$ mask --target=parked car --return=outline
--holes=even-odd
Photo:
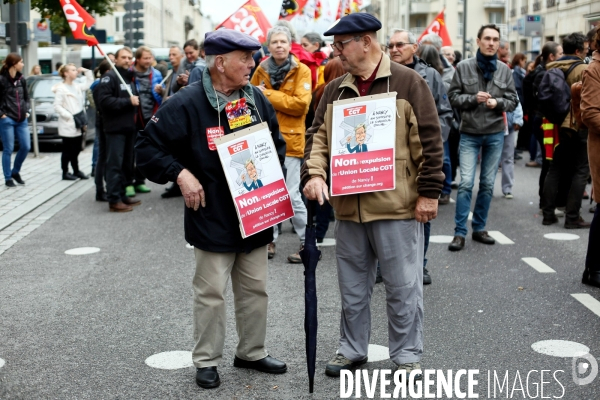
[[[61,139],[58,133],[58,120],[59,116],[55,111],[53,106],[55,94],[51,89],[56,84],[62,82],[62,78],[54,75],[47,74],[45,75],[31,76],[27,78],[27,84],[29,93],[31,100],[35,99],[35,111],[39,143],[60,143]],[[95,108],[91,107],[87,96],[85,96],[85,104],[88,121],[88,125],[85,138],[85,142],[93,141],[95,137],[95,128],[96,112]],[[33,134],[32,115],[29,118],[29,129]],[[84,83],[86,78],[83,76],[77,78],[77,82]]]

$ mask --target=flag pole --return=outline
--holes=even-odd
[[[110,59],[102,50],[98,43],[95,46],[103,57],[107,60],[111,67],[115,72],[117,76],[126,89],[129,95],[133,97],[130,87],[124,80],[116,68],[114,64]]]

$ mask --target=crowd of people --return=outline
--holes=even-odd
[[[300,242],[299,251],[286,257],[290,263],[301,263],[308,207],[315,207],[318,243],[325,237],[333,208],[336,220],[336,256],[342,304],[340,346],[325,368],[326,375],[337,376],[366,362],[370,331],[370,300],[375,282],[386,284],[390,358],[402,371],[419,370],[423,347],[423,285],[432,283],[426,257],[432,220],[437,217],[438,205],[449,205],[452,190],[457,188],[454,238],[447,249],[457,251],[465,249],[476,169],[481,169],[472,220],[472,241],[490,245],[496,243],[486,229],[497,172],[501,170],[503,198],[514,199],[515,163],[525,148],[529,153],[528,167],[540,167],[539,204],[545,226],[555,224],[563,216],[565,229],[591,229],[583,282],[600,288],[600,253],[593,243],[600,243],[600,213],[595,205],[593,223],[586,222],[580,213],[586,185],[591,179],[596,203],[600,198],[600,53],[600,29],[567,35],[560,43],[546,42],[536,60],[528,61],[524,53],[512,55],[496,24],[484,25],[478,30],[476,57],[465,59],[433,33],[419,40],[407,29],[393,28],[386,43],[379,43],[376,34],[382,24],[370,14],[356,13],[343,18],[323,35],[334,38],[327,56],[321,34],[310,32],[299,38],[290,22],[281,19],[268,33],[266,43],[227,28],[206,34],[205,41],[188,40],[183,47],[172,46],[169,53],[170,69],[154,60],[151,48],[142,45],[134,52],[125,46],[91,72],[67,63],[57,71],[64,81],[54,87],[60,134],[63,138],[62,179],[87,179],[76,163],[87,121],[82,119],[85,91],[91,88],[97,113],[94,169],[97,201],[106,201],[110,212],[128,212],[141,203],[136,194],[150,191],[144,180],[170,185],[161,197],[183,196],[185,204],[185,237],[195,247],[196,269],[194,280],[194,364],[197,368],[196,383],[206,389],[221,385],[217,367],[222,357],[225,332],[225,288],[231,275],[239,340],[233,366],[271,373],[285,373],[287,364],[269,356],[264,347],[267,306],[266,282],[267,260],[275,256],[279,229],[268,229],[244,239],[240,234],[237,216],[215,148],[214,139],[248,126],[229,125],[225,106],[244,97],[250,125],[267,122],[283,169],[294,212],[291,222]],[[332,118],[332,105],[335,101],[395,92],[397,108],[395,155],[405,165],[395,190],[329,197]],[[7,185],[24,184],[19,173],[29,147],[27,87],[22,76],[23,63],[18,55],[9,54],[0,72],[3,156],[3,169]],[[11,170],[10,164],[14,134],[18,134],[21,147]],[[364,152],[366,127],[362,125],[361,141],[348,152]],[[83,85],[74,82],[80,72],[87,78]]]

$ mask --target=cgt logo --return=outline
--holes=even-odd
[[[354,116],[362,114],[366,114],[366,104],[365,106],[361,106],[348,108],[344,109],[344,117]]]
[[[64,0],[62,7],[70,27],[72,31],[77,31],[79,24],[84,22],[84,19],[80,15],[78,11],[75,6],[71,4],[70,0]]]
[[[232,155],[233,155],[249,148],[248,145],[247,140],[246,142],[245,140],[238,143],[228,146],[228,150],[231,156]]]
[[[590,354],[585,354],[585,355],[574,357],[572,361],[572,374],[574,383],[580,386],[587,385],[594,381],[598,374],[598,363],[596,359]]]

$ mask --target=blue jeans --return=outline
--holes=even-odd
[[[29,131],[27,119],[21,122],[17,122],[9,117],[8,116],[4,118],[0,118],[0,133],[3,146],[2,165],[5,180],[12,180],[12,174],[19,173],[22,165],[30,149],[30,131]],[[17,136],[19,144],[19,149],[15,158],[13,169],[11,171],[11,157],[14,150],[15,138],[15,132]]]
[[[450,149],[449,142],[447,141],[443,143],[444,152],[443,163],[443,168],[442,170],[445,175],[445,178],[443,182],[442,194],[451,194],[452,173],[450,155]]]
[[[491,200],[493,196],[494,183],[498,169],[504,142],[504,132],[492,134],[473,135],[461,132],[460,145],[460,169],[461,181],[459,185],[457,199],[455,217],[455,236],[466,237],[468,215],[470,211],[472,192],[476,172],[478,153],[482,153],[479,191],[476,200],[472,223],[473,232],[479,232],[485,230],[486,223]]]

